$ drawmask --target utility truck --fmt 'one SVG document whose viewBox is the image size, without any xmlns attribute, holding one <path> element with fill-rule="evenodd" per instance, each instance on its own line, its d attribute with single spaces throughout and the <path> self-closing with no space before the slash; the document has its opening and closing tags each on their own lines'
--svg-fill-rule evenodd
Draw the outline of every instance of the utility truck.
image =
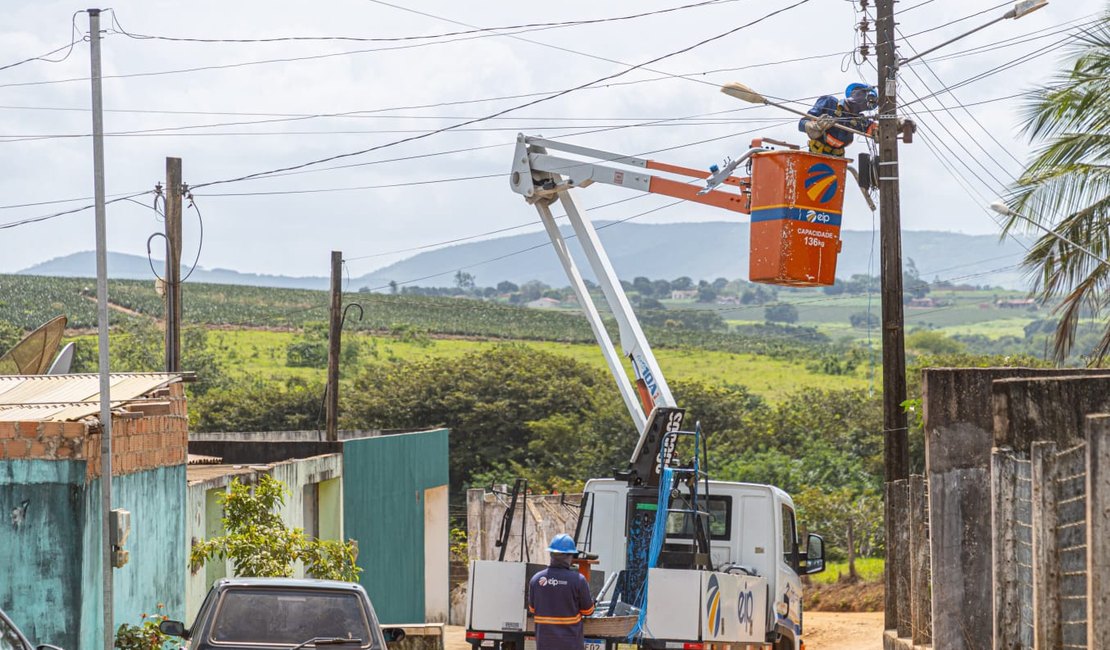
<svg viewBox="0 0 1110 650">
<path fill-rule="evenodd" d="M 685 411 L 678 407 L 593 225 L 574 197 L 575 190 L 598 182 L 673 197 L 752 215 L 753 233 L 759 210 L 773 211 L 781 235 L 773 246 L 776 260 L 757 260 L 763 267 L 774 266 L 767 282 L 819 285 L 835 268 L 846 160 L 801 152 L 787 144 L 758 139 L 743 157 L 707 172 L 632 156 L 627 156 L 520 134 L 517 140 L 510 180 L 511 188 L 535 207 L 588 320 L 640 437 L 627 466 L 610 478 L 591 479 L 586 484 L 575 533 L 580 570 L 589 577 L 598 604 L 594 615 L 583 620 L 588 650 L 621 650 L 629 644 L 657 650 L 798 650 L 803 647 L 802 575 L 824 570 L 823 540 L 813 533 L 800 543 L 793 502 L 788 494 L 773 486 L 710 480 L 706 472 L 707 444 L 699 426 L 683 428 Z M 528 579 L 544 565 L 507 561 L 473 561 L 468 582 L 467 638 L 476 649 L 526 650 L 534 631 L 525 605 Z M 623 354 L 618 354 L 551 209 L 557 201 L 565 212 L 617 325 Z M 743 166 L 752 174 L 744 178 L 731 175 Z M 630 379 L 621 357 L 629 360 L 634 379 Z"/>
</svg>

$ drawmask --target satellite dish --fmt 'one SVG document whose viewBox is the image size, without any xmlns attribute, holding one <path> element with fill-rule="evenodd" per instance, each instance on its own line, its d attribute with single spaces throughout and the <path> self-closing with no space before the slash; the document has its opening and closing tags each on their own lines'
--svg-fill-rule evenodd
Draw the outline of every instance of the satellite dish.
<svg viewBox="0 0 1110 650">
<path fill-rule="evenodd" d="M 45 374 L 54 375 L 69 374 L 73 363 L 75 352 L 75 342 L 70 342 L 64 346 L 51 365 Z"/>
<path fill-rule="evenodd" d="M 36 329 L 0 358 L 0 375 L 40 375 L 46 373 L 59 348 L 67 321 L 66 316 L 58 316 Z"/>
</svg>

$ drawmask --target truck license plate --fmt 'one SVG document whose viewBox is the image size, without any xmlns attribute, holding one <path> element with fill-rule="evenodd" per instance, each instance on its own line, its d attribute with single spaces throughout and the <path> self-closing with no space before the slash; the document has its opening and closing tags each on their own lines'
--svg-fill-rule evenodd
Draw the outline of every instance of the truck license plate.
<svg viewBox="0 0 1110 650">
<path fill-rule="evenodd" d="M 600 639 L 585 639 L 584 650 L 605 650 L 605 642 Z"/>
</svg>

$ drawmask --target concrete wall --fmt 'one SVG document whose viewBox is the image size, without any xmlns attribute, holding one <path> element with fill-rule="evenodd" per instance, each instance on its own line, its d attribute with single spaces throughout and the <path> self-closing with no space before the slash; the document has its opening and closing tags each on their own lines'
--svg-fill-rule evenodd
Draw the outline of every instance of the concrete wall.
<svg viewBox="0 0 1110 650">
<path fill-rule="evenodd" d="M 343 524 L 340 505 L 342 498 L 342 461 L 338 453 L 248 468 L 204 468 L 204 472 L 213 476 L 189 481 L 187 500 L 187 530 L 182 547 L 187 559 L 188 548 L 196 541 L 222 534 L 222 509 L 218 502 L 218 496 L 225 491 L 234 479 L 250 484 L 257 482 L 258 474 L 267 474 L 284 483 L 289 491 L 284 507 L 279 512 L 283 522 L 290 528 L 305 528 L 306 487 L 319 486 L 307 494 L 318 495 L 319 505 L 309 507 L 315 509 L 320 537 L 326 539 L 342 539 Z M 233 565 L 226 561 L 214 561 L 195 572 L 190 569 L 183 586 L 184 602 L 183 620 L 190 626 L 212 583 L 220 577 L 235 575 Z M 293 577 L 304 577 L 303 567 L 297 566 Z"/>
<path fill-rule="evenodd" d="M 0 503 L 5 540 L 0 546 L 0 605 L 36 643 L 49 643 L 68 648 L 95 647 L 102 639 L 101 588 L 100 434 L 95 422 L 0 422 Z M 132 532 L 124 548 L 130 551 L 130 563 L 114 571 L 114 627 L 124 622 L 137 623 L 141 613 L 152 613 L 160 602 L 168 615 L 183 615 L 185 507 L 186 414 L 182 386 L 173 384 L 162 396 L 170 402 L 168 415 L 125 413 L 113 417 L 113 507 L 131 511 Z"/>
<path fill-rule="evenodd" d="M 995 385 L 1011 381 L 1106 376 L 1110 371 L 1062 369 L 996 368 L 940 368 L 923 371 L 923 396 L 927 478 L 929 489 L 930 543 L 933 590 L 933 643 L 936 648 L 972 649 L 982 647 L 984 630 L 988 635 L 992 625 L 990 606 L 992 601 L 991 530 L 989 512 L 984 510 L 990 502 L 990 454 L 995 443 L 996 409 L 1001 407 L 1006 417 L 1011 417 L 1011 400 L 996 408 Z M 1007 395 L 1022 388 L 1000 389 Z M 1043 399 L 1061 399 L 1048 394 L 1044 392 Z"/>
</svg>

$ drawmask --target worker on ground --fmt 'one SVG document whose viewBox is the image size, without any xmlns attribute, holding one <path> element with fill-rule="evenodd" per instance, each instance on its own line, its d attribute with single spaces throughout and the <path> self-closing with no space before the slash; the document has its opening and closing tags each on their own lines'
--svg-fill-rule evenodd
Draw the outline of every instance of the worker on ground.
<svg viewBox="0 0 1110 650">
<path fill-rule="evenodd" d="M 573 567 L 572 561 L 577 553 L 576 542 L 568 534 L 559 534 L 553 538 L 548 548 L 550 555 L 549 567 L 534 575 L 529 583 L 528 596 L 529 611 L 534 615 L 537 650 L 582 650 L 584 646 L 583 617 L 594 613 L 594 604 L 586 578 Z"/>
<path fill-rule="evenodd" d="M 846 147 L 853 141 L 855 134 L 840 127 L 847 127 L 871 135 L 876 128 L 876 123 L 863 113 L 877 109 L 878 103 L 878 95 L 875 87 L 862 83 L 853 83 L 846 87 L 844 100 L 830 95 L 819 97 L 813 107 L 807 112 L 817 119 L 803 118 L 799 123 L 799 130 L 805 132 L 809 138 L 809 150 L 814 153 L 838 156 L 844 156 Z"/>
</svg>

